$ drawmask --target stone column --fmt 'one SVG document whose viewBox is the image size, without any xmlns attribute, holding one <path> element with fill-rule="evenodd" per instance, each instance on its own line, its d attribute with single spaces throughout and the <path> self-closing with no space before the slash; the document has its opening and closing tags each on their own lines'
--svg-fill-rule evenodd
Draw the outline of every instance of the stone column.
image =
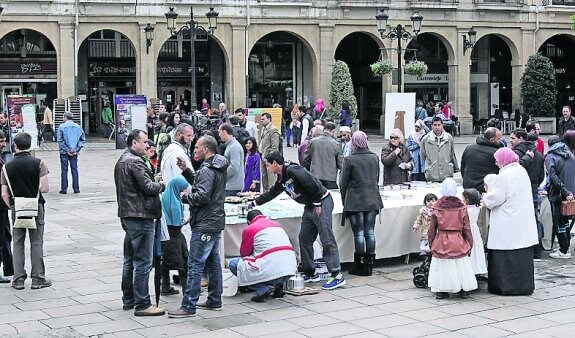
<svg viewBox="0 0 575 338">
<path fill-rule="evenodd" d="M 231 97 L 232 103 L 227 107 L 246 107 L 247 103 L 247 96 L 248 94 L 246 84 L 247 76 L 245 48 L 249 48 L 246 38 L 246 25 L 232 25 L 232 49 L 228 51 L 229 55 L 229 61 L 230 71 L 226 73 L 231 74 L 231 85 L 233 96 Z"/>
<path fill-rule="evenodd" d="M 320 48 L 319 65 L 318 63 L 319 70 L 315 70 L 315 75 L 319 72 L 319 76 L 315 76 L 313 81 L 314 91 L 314 99 L 323 98 L 327 105 L 329 102 L 329 95 L 331 80 L 332 66 L 334 61 L 333 54 L 333 50 L 335 47 L 333 44 L 333 34 L 334 24 L 320 24 L 320 34 L 319 41 L 321 41 Z"/>
<path fill-rule="evenodd" d="M 146 39 L 144 31 L 146 24 L 141 22 L 139 25 L 139 32 L 140 30 L 138 45 L 135 46 L 137 55 L 136 60 L 136 84 L 137 94 L 145 95 L 148 98 L 157 98 L 158 95 L 157 90 L 157 64 L 155 58 L 156 50 L 162 47 L 158 46 L 159 42 L 154 40 L 149 49 L 149 55 L 146 51 L 147 48 L 146 43 Z"/>
<path fill-rule="evenodd" d="M 60 23 L 60 46 L 55 46 L 59 51 L 57 63 L 58 77 L 57 92 L 58 98 L 66 98 L 76 95 L 75 90 L 75 70 L 77 66 L 75 59 L 75 50 L 79 49 L 79 45 L 74 47 L 74 23 Z"/>
<path fill-rule="evenodd" d="M 470 58 L 472 50 L 469 48 L 463 56 L 463 43 L 462 39 L 457 39 L 458 43 L 458 47 L 455 56 L 457 65 L 449 66 L 450 87 L 453 80 L 455 82 L 455 95 L 454 97 L 455 111 L 460 123 L 460 134 L 472 134 L 473 130 L 473 118 L 470 112 L 470 68 L 471 62 Z M 458 36 L 460 36 L 467 33 L 467 28 L 458 31 Z M 456 79 L 451 80 L 452 73 L 457 75 Z M 451 69 L 455 67 L 458 70 Z"/>
</svg>

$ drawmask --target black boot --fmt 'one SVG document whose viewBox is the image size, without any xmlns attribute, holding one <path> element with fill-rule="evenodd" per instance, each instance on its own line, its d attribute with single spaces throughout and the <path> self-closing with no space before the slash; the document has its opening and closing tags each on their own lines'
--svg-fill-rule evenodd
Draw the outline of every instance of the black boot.
<svg viewBox="0 0 575 338">
<path fill-rule="evenodd" d="M 373 267 L 375 260 L 375 254 L 367 254 L 366 256 L 365 271 L 365 275 L 367 276 L 371 276 L 373 271 Z"/>
<path fill-rule="evenodd" d="M 366 273 L 365 268 L 366 263 L 365 261 L 366 257 L 364 254 L 354 253 L 354 266 L 349 272 L 349 274 L 353 275 L 364 276 L 368 276 L 364 273 Z"/>
</svg>

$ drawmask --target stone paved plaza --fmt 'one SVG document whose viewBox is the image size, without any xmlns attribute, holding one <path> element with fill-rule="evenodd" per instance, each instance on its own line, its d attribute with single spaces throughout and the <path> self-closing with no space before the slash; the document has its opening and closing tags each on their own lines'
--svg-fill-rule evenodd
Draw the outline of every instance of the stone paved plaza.
<svg viewBox="0 0 575 338">
<path fill-rule="evenodd" d="M 239 294 L 232 298 L 224 298 L 224 309 L 219 312 L 198 310 L 198 315 L 192 319 L 171 319 L 164 317 L 134 317 L 132 311 L 122 311 L 120 287 L 123 233 L 117 217 L 113 179 L 113 167 L 121 152 L 106 143 L 98 147 L 89 147 L 79 156 L 81 194 L 58 195 L 60 175 L 58 153 L 47 146 L 37 153 L 51 169 L 50 180 L 51 192 L 46 195 L 46 210 L 45 257 L 47 276 L 53 280 L 53 287 L 31 291 L 29 279 L 24 290 L 18 291 L 5 284 L 0 286 L 0 336 L 5 337 L 167 337 L 185 336 L 206 337 L 246 337 L 259 336 L 290 337 L 400 337 L 432 336 L 439 337 L 491 337 L 510 336 L 533 337 L 568 337 L 574 335 L 573 311 L 575 300 L 575 269 L 571 260 L 553 261 L 545 256 L 542 262 L 536 263 L 536 291 L 530 297 L 499 297 L 487 293 L 485 281 L 480 283 L 480 290 L 473 293 L 471 299 L 463 300 L 456 298 L 438 301 L 429 290 L 415 288 L 412 283 L 412 270 L 419 262 L 415 255 L 407 266 L 401 259 L 379 261 L 372 277 L 355 277 L 346 275 L 347 286 L 331 291 L 324 291 L 312 296 L 291 296 L 262 303 L 250 302 L 251 294 Z M 179 307 L 181 295 L 162 297 L 160 306 L 170 310 Z M 474 141 L 474 137 L 456 138 L 458 159 L 465 145 Z M 379 153 L 381 138 L 371 137 L 373 149 Z M 287 158 L 295 158 L 294 148 L 286 148 Z"/>
</svg>

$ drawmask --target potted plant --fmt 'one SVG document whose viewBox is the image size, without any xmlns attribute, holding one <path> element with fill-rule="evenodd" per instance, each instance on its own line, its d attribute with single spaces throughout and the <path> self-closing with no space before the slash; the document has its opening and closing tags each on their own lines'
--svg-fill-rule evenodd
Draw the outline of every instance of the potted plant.
<svg viewBox="0 0 575 338">
<path fill-rule="evenodd" d="M 428 68 L 426 64 L 422 61 L 411 61 L 405 65 L 404 70 L 405 74 L 417 76 L 422 76 L 426 74 L 428 70 Z"/>
<path fill-rule="evenodd" d="M 353 125 L 355 128 L 359 128 L 357 119 L 358 111 L 357 101 L 354 93 L 354 89 L 351 75 L 348 66 L 345 62 L 339 60 L 334 63 L 332 70 L 332 77 L 329 96 L 329 111 L 333 120 L 338 120 L 343 101 L 347 101 L 350 106 L 350 110 L 349 114 L 352 120 Z"/>
<path fill-rule="evenodd" d="M 539 122 L 541 126 L 541 133 L 550 134 L 555 134 L 556 113 L 555 108 L 557 97 L 555 70 L 554 66 L 551 60 L 539 53 L 530 56 L 521 79 L 520 89 L 523 106 L 526 112 L 531 115 L 533 120 Z"/>
<path fill-rule="evenodd" d="M 386 59 L 385 59 L 370 65 L 371 70 L 374 76 L 377 77 L 387 74 L 391 73 L 393 69 L 393 66 L 390 60 Z"/>
</svg>

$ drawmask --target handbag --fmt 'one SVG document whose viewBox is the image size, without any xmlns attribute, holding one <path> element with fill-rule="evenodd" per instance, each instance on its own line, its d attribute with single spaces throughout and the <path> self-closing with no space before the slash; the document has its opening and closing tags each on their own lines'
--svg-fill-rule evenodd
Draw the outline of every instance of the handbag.
<svg viewBox="0 0 575 338">
<path fill-rule="evenodd" d="M 561 210 L 561 215 L 566 216 L 571 216 L 575 215 L 575 200 L 570 200 L 572 201 L 562 201 Z"/>
<path fill-rule="evenodd" d="M 2 169 L 8 186 L 11 194 L 14 198 L 14 217 L 13 228 L 36 229 L 36 218 L 38 215 L 38 207 L 39 189 L 37 196 L 32 198 L 24 197 L 15 197 L 13 192 L 9 178 L 5 166 Z"/>
</svg>

